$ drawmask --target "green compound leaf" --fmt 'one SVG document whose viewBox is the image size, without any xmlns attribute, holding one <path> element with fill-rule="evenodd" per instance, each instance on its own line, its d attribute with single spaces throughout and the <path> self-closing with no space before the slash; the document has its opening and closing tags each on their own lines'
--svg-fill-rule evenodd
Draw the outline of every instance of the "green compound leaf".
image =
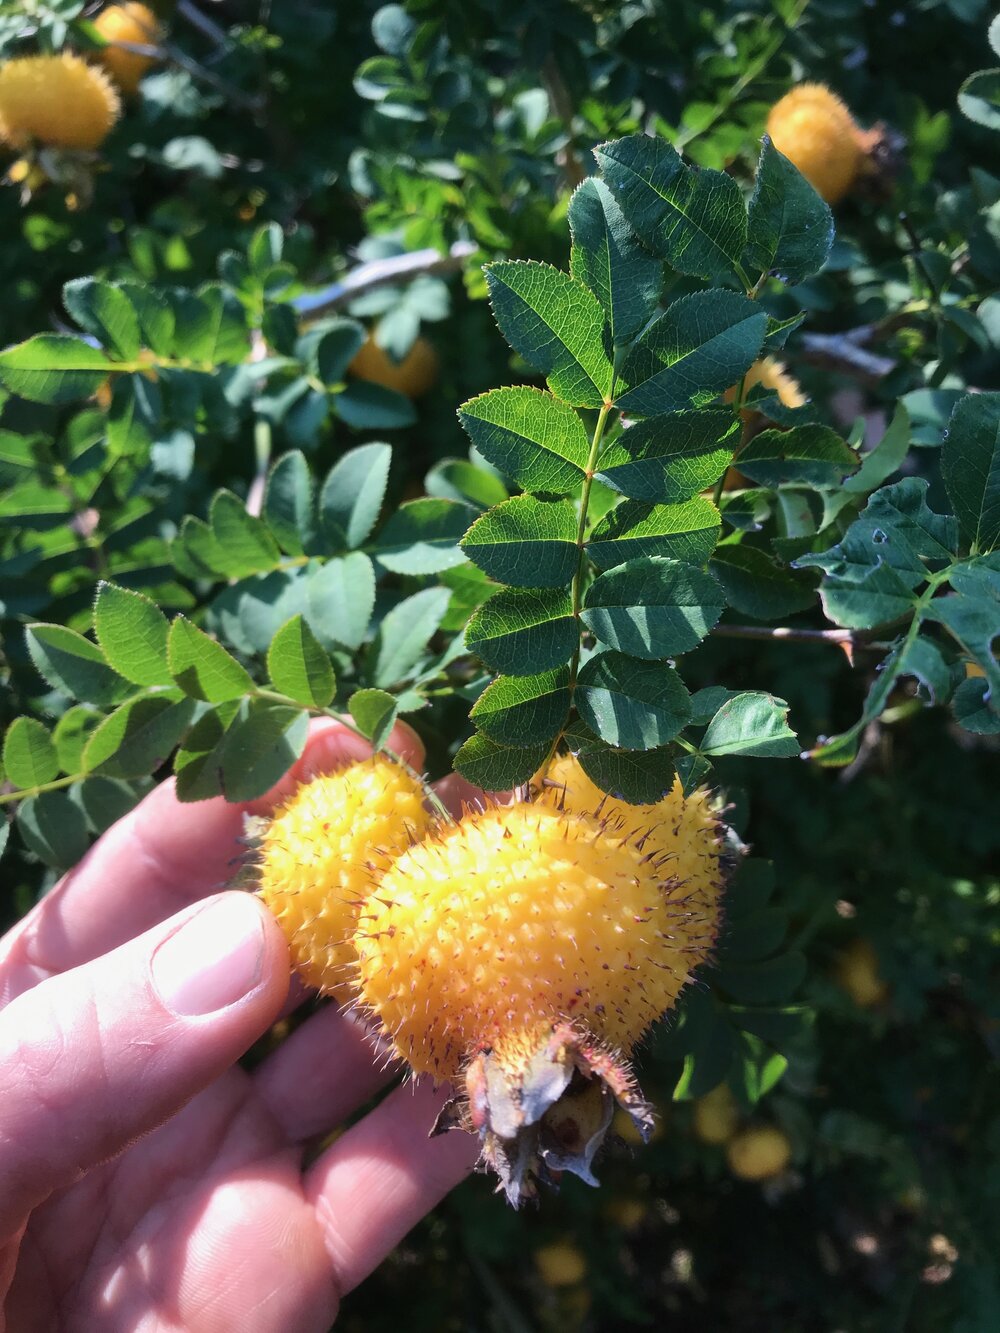
<svg viewBox="0 0 1000 1333">
<path fill-rule="evenodd" d="M 21 802 L 17 812 L 18 829 L 27 847 L 45 863 L 59 870 L 69 870 L 82 858 L 89 844 L 85 815 L 66 791 L 48 791 Z"/>
<path fill-rule="evenodd" d="M 624 430 L 604 448 L 598 461 L 597 479 L 621 494 L 635 500 L 672 505 L 684 502 L 710 486 L 723 474 L 732 461 L 739 423 L 731 410 L 710 408 L 697 411 L 671 413 L 640 422 Z"/>
<path fill-rule="evenodd" d="M 421 590 L 397 604 L 383 619 L 373 647 L 373 666 L 372 677 L 377 687 L 388 688 L 406 681 L 427 651 L 430 640 L 439 628 L 446 612 L 450 598 L 450 591 L 442 586 Z"/>
<path fill-rule="evenodd" d="M 570 271 L 572 276 L 586 285 L 597 298 L 605 312 L 612 343 L 622 343 L 634 336 L 645 323 L 656 306 L 662 284 L 662 265 L 643 249 L 625 219 L 613 194 L 604 182 L 590 177 L 578 187 L 571 199 L 568 212 L 572 243 Z"/>
<path fill-rule="evenodd" d="M 569 591 L 515 588 L 501 591 L 484 603 L 471 617 L 466 632 L 466 645 L 491 671 L 511 675 L 533 675 L 562 665 L 569 660 L 578 642 L 578 627 L 572 612 L 572 602 Z"/>
<path fill-rule="evenodd" d="M 762 549 L 742 545 L 725 545 L 717 547 L 709 566 L 723 588 L 727 604 L 742 614 L 760 620 L 777 619 L 807 609 L 815 604 L 817 595 L 812 583 L 779 565 Z"/>
<path fill-rule="evenodd" d="M 117 703 L 129 693 L 128 683 L 109 666 L 103 653 L 98 646 L 75 631 L 59 625 L 33 624 L 26 631 L 26 642 L 31 659 L 39 673 L 50 685 L 65 692 L 80 702 L 101 705 Z"/>
<path fill-rule="evenodd" d="M 589 452 L 589 442 L 581 420 L 573 408 L 546 392 L 528 387 L 510 387 L 491 391 L 468 401 L 459 410 L 459 419 L 476 448 L 488 462 L 526 491 L 564 493 L 572 490 L 582 482 Z"/>
<path fill-rule="evenodd" d="M 745 692 L 728 699 L 719 709 L 711 721 L 698 748 L 703 755 L 717 756 L 738 754 L 747 757 L 778 758 L 799 756 L 801 748 L 797 738 L 787 725 L 788 703 L 775 696 L 760 692 Z"/>
<path fill-rule="evenodd" d="M 658 660 L 693 650 L 717 622 L 725 605 L 725 595 L 712 574 L 698 567 L 662 557 L 644 557 L 629 562 L 599 576 L 587 591 L 581 619 L 602 643 L 638 658 Z"/>
<path fill-rule="evenodd" d="M 610 512 L 595 528 L 586 547 L 586 553 L 598 568 L 607 569 L 639 557 L 662 556 L 702 565 L 713 552 L 721 531 L 720 513 L 708 499 L 698 496 L 680 505 L 650 505 L 628 500 Z"/>
<path fill-rule="evenodd" d="M 605 347 L 605 319 L 597 298 L 582 283 L 554 267 L 532 261 L 501 260 L 485 267 L 494 315 L 502 333 L 513 348 L 548 379 L 549 387 L 563 401 L 577 407 L 601 407 L 610 394 L 614 372 Z"/>
<path fill-rule="evenodd" d="M 673 747 L 669 745 L 648 750 L 625 750 L 611 746 L 599 738 L 582 722 L 577 721 L 568 730 L 567 739 L 570 750 L 577 756 L 584 771 L 600 789 L 615 798 L 634 805 L 650 805 L 660 800 L 672 787 L 675 776 Z"/>
<path fill-rule="evenodd" d="M 398 702 L 392 695 L 380 689 L 366 688 L 354 692 L 348 701 L 348 710 L 359 729 L 377 751 L 386 743 L 398 716 Z"/>
<path fill-rule="evenodd" d="M 186 802 L 208 799 L 222 794 L 222 759 L 226 730 L 242 707 L 237 701 L 219 705 L 204 713 L 189 731 L 175 757 L 176 791 L 179 800 Z"/>
<path fill-rule="evenodd" d="M 279 548 L 265 523 L 247 512 L 244 502 L 231 492 L 222 490 L 215 495 L 211 504 L 209 518 L 212 533 L 222 558 L 222 571 L 228 578 L 241 578 L 273 569 L 280 559 Z"/>
<path fill-rule="evenodd" d="M 323 529 L 339 549 L 351 550 L 361 545 L 373 530 L 383 503 L 391 459 L 391 446 L 384 443 L 369 443 L 350 450 L 331 469 L 322 487 L 319 504 Z"/>
<path fill-rule="evenodd" d="M 178 615 L 171 624 L 168 639 L 168 661 L 172 677 L 180 688 L 190 697 L 210 702 L 222 702 L 242 697 L 253 689 L 253 682 L 246 670 L 215 640 L 211 638 L 182 615 Z"/>
<path fill-rule="evenodd" d="M 75 705 L 67 710 L 60 718 L 55 727 L 53 734 L 61 770 L 69 775 L 82 770 L 82 756 L 88 737 L 104 719 L 105 714 L 86 705 Z"/>
<path fill-rule="evenodd" d="M 454 767 L 466 780 L 486 791 L 506 791 L 530 780 L 548 755 L 549 743 L 520 747 L 502 746 L 486 735 L 476 733 L 460 747 L 455 757 Z"/>
<path fill-rule="evenodd" d="M 127 680 L 139 685 L 152 686 L 173 684 L 167 661 L 167 639 L 169 626 L 166 618 L 153 601 L 139 593 L 103 582 L 99 585 L 94 610 L 94 628 L 101 648 L 110 665 Z"/>
<path fill-rule="evenodd" d="M 747 211 L 738 182 L 723 172 L 688 167 L 673 147 L 664 141 L 634 134 L 595 148 L 595 156 L 629 224 L 655 255 L 665 258 L 676 271 L 712 280 L 741 275 L 740 260 L 747 242 Z"/>
<path fill-rule="evenodd" d="M 762 486 L 774 487 L 786 483 L 803 483 L 818 487 L 838 486 L 844 477 L 859 467 L 859 457 L 835 430 L 818 424 L 808 424 L 785 430 L 766 430 L 755 436 L 740 452 L 737 467 L 746 477 Z"/>
<path fill-rule="evenodd" d="M 328 648 L 338 645 L 354 650 L 364 641 L 375 605 L 376 581 L 372 560 L 362 552 L 353 552 L 345 556 L 328 560 L 322 567 L 311 572 L 306 582 L 307 614 L 312 628 L 321 642 Z"/>
<path fill-rule="evenodd" d="M 649 750 L 670 742 L 689 721 L 691 705 L 688 691 L 674 669 L 664 664 L 637 660 L 617 651 L 606 651 L 591 657 L 580 670 L 575 698 L 578 713 L 589 728 L 608 745 L 627 750 Z"/>
<path fill-rule="evenodd" d="M 578 522 L 574 506 L 568 501 L 547 502 L 528 496 L 518 496 L 508 500 L 490 510 L 472 524 L 461 543 L 461 550 L 490 577 L 505 584 L 520 587 L 565 587 L 570 583 L 576 571 L 579 555 L 576 543 Z"/>
<path fill-rule="evenodd" d="M 498 744 L 519 747 L 526 747 L 551 742 L 566 723 L 571 702 L 568 667 L 561 668 L 530 676 L 499 676 L 480 697 L 469 714 L 479 729 Z"/>
<path fill-rule="evenodd" d="M 403 504 L 384 526 L 371 550 L 376 559 L 394 574 L 423 575 L 437 573 L 464 563 L 465 558 L 459 544 L 478 511 L 468 505 L 454 500 L 431 497 L 422 497 Z"/>
<path fill-rule="evenodd" d="M 788 283 L 799 283 L 820 270 L 828 257 L 834 239 L 834 223 L 831 209 L 794 165 L 775 148 L 769 137 L 765 136 L 758 166 L 755 187 L 749 206 L 748 242 L 744 262 L 750 272 L 776 272 Z"/>
<path fill-rule="evenodd" d="M 643 334 L 629 352 L 622 369 L 622 390 L 616 396 L 616 406 L 627 413 L 643 416 L 654 416 L 709 402 L 721 392 L 737 383 L 760 353 L 767 326 L 767 316 L 754 301 L 738 293 L 714 289 L 678 298 Z"/>
<path fill-rule="evenodd" d="M 281 456 L 272 467 L 268 475 L 262 512 L 272 534 L 286 553 L 293 556 L 301 556 L 314 535 L 314 485 L 308 463 L 301 451 L 293 450 Z"/>
<path fill-rule="evenodd" d="M 309 717 L 308 712 L 259 700 L 248 700 L 241 705 L 240 713 L 230 726 L 221 745 L 221 786 L 226 799 L 232 802 L 250 801 L 264 795 L 303 752 L 308 733 Z"/>
<path fill-rule="evenodd" d="M 0 384 L 12 392 L 32 402 L 51 404 L 67 404 L 92 395 L 116 366 L 106 353 L 75 337 L 58 334 L 40 334 L 0 352 Z"/>
<path fill-rule="evenodd" d="M 125 292 L 108 282 L 91 277 L 84 277 L 67 282 L 63 288 L 63 301 L 67 310 L 79 326 L 99 341 L 116 359 L 130 361 L 137 356 L 141 348 L 141 334 L 137 313 Z"/>
<path fill-rule="evenodd" d="M 90 736 L 83 753 L 82 761 L 85 772 L 99 772 L 104 776 L 123 779 L 133 779 L 151 775 L 164 764 L 190 726 L 196 707 L 194 699 L 172 699 L 163 695 L 135 699 L 123 705 L 103 721 Z"/>
<path fill-rule="evenodd" d="M 54 780 L 61 770 L 56 746 L 47 728 L 38 719 L 22 716 L 15 719 L 8 728 L 5 736 L 2 755 L 3 768 L 7 779 L 18 788 L 24 790 L 31 789 Z"/>
<path fill-rule="evenodd" d="M 267 670 L 272 683 L 278 692 L 303 705 L 325 709 L 331 702 L 335 692 L 335 677 L 328 656 L 300 613 L 295 616 L 279 629 L 272 641 L 267 654 Z"/>
<path fill-rule="evenodd" d="M 975 553 L 987 554 L 1000 544 L 1000 392 L 967 395 L 957 403 L 952 413 L 941 455 L 942 476 L 957 517 L 962 535 Z"/>
<path fill-rule="evenodd" d="M 826 552 L 806 554 L 795 561 L 796 567 L 819 567 L 827 572 L 819 591 L 829 620 L 848 628 L 869 629 L 907 614 L 916 603 L 918 588 L 926 581 L 929 570 L 951 563 L 959 535 L 955 518 L 934 514 L 926 504 L 928 484 L 924 479 L 908 478 L 874 492 L 861 516 L 851 524 L 842 541 Z"/>
</svg>

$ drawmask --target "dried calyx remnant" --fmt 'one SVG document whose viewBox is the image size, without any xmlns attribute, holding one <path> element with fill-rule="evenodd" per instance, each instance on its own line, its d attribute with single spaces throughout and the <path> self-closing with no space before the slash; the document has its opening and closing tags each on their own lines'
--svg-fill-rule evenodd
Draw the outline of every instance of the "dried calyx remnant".
<svg viewBox="0 0 1000 1333">
<path fill-rule="evenodd" d="M 651 1114 L 632 1073 L 630 1057 L 645 1032 L 676 1005 L 679 993 L 714 947 L 733 842 L 704 788 L 685 796 L 678 782 L 656 806 L 632 807 L 600 793 L 572 756 L 558 758 L 522 801 L 466 811 L 458 824 L 439 825 L 422 809 L 417 786 L 383 759 L 363 763 L 300 790 L 264 829 L 259 829 L 258 888 L 286 928 L 296 964 L 307 981 L 342 999 L 350 995 L 415 1074 L 429 1073 L 457 1089 L 436 1128 L 460 1126 L 480 1136 L 484 1165 L 497 1171 L 510 1202 L 518 1204 L 567 1170 L 594 1184 L 592 1164 L 618 1105 L 626 1110 L 644 1137 L 652 1130 Z"/>
</svg>

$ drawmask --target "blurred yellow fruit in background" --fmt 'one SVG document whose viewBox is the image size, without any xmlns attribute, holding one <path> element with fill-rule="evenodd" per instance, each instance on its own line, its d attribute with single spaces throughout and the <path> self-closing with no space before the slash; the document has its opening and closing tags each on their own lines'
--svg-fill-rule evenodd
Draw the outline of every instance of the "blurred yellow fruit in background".
<svg viewBox="0 0 1000 1333">
<path fill-rule="evenodd" d="M 436 351 L 427 339 L 418 337 L 405 357 L 398 364 L 374 340 L 371 334 L 349 365 L 349 373 L 360 379 L 381 385 L 413 399 L 419 397 L 429 389 L 438 377 L 439 361 Z"/>
<path fill-rule="evenodd" d="M 791 1159 L 791 1144 L 784 1132 L 775 1126 L 761 1125 L 744 1129 L 729 1141 L 727 1149 L 727 1158 L 730 1169 L 737 1177 L 750 1181 L 763 1181 L 779 1175 L 788 1165 Z"/>
<path fill-rule="evenodd" d="M 160 27 L 154 12 L 141 2 L 108 6 L 94 20 L 94 28 L 110 45 L 100 51 L 98 58 L 125 93 L 135 96 L 142 78 L 155 61 L 154 57 L 127 50 L 113 43 L 125 42 L 140 45 L 157 45 L 161 37 Z"/>
</svg>

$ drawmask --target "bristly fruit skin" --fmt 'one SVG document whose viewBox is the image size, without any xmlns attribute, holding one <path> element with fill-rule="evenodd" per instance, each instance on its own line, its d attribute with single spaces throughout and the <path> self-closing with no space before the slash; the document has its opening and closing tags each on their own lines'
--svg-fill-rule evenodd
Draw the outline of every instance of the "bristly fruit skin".
<svg viewBox="0 0 1000 1333">
<path fill-rule="evenodd" d="M 565 754 L 557 757 L 549 766 L 543 779 L 536 779 L 539 800 L 548 806 L 620 821 L 624 827 L 644 830 L 644 852 L 656 851 L 673 877 L 689 886 L 689 891 L 710 916 L 713 933 L 718 929 L 718 916 L 727 876 L 722 856 L 722 825 L 714 809 L 714 794 L 707 788 L 697 788 L 685 797 L 679 778 L 675 778 L 671 788 L 657 803 L 641 806 L 630 805 L 605 794 L 586 774 L 575 755 Z"/>
<path fill-rule="evenodd" d="M 115 44 L 122 42 L 148 46 L 157 45 L 161 36 L 159 23 L 154 11 L 139 2 L 107 6 L 93 21 L 97 33 L 111 44 L 101 50 L 98 57 L 104 67 L 126 95 L 134 96 L 144 75 L 155 62 L 155 57 L 128 50 Z"/>
<path fill-rule="evenodd" d="M 360 905 L 373 889 L 382 868 L 429 831 L 433 819 L 424 806 L 424 789 L 399 765 L 380 756 L 315 779 L 299 788 L 269 820 L 253 820 L 249 831 L 255 846 L 255 867 L 249 880 L 281 925 L 288 938 L 294 967 L 306 983 L 343 1002 L 351 998 L 356 959 L 352 938 Z"/>
<path fill-rule="evenodd" d="M 120 99 L 105 73 L 67 50 L 57 55 L 29 56 L 8 61 L 0 67 L 0 138 L 20 151 L 36 146 L 93 151 L 101 145 L 120 115 Z"/>
<path fill-rule="evenodd" d="M 806 83 L 793 88 L 771 108 L 767 122 L 767 132 L 776 148 L 796 166 L 826 202 L 836 204 L 849 192 L 863 170 L 866 154 L 863 136 L 844 102 L 822 83 Z"/>
<path fill-rule="evenodd" d="M 479 1134 L 485 1163 L 498 1171 L 511 1203 L 534 1195 L 537 1183 L 568 1169 L 594 1184 L 591 1163 L 618 1104 L 628 1111 L 646 1136 L 652 1128 L 651 1112 L 637 1088 L 626 1059 L 654 1022 L 675 1005 L 680 991 L 713 948 L 717 924 L 719 853 L 713 820 L 706 860 L 690 857 L 684 866 L 653 837 L 648 808 L 626 823 L 616 813 L 584 814 L 539 800 L 474 812 L 400 855 L 361 910 L 355 942 L 359 960 L 359 997 L 415 1072 L 465 1084 L 441 1123 L 459 1123 Z"/>
</svg>

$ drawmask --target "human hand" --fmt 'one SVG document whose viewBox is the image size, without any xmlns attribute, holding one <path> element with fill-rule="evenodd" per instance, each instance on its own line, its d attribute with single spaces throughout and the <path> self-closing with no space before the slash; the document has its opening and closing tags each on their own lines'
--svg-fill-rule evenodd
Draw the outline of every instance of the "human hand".
<svg viewBox="0 0 1000 1333">
<path fill-rule="evenodd" d="M 370 753 L 365 743 L 335 722 L 315 722 L 304 755 L 268 797 L 247 807 L 216 800 L 182 806 L 166 782 L 102 837 L 87 856 L 0 944 L 0 1298 L 11 1333 L 56 1329 L 226 1331 L 327 1330 L 343 1295 L 368 1275 L 409 1228 L 472 1168 L 477 1148 L 462 1132 L 427 1139 L 442 1097 L 425 1084 L 399 1087 L 303 1170 L 303 1146 L 371 1098 L 393 1075 L 358 1022 L 331 1005 L 308 1019 L 251 1074 L 233 1064 L 280 1014 L 290 992 L 287 946 L 277 924 L 252 894 L 214 891 L 230 876 L 244 811 L 261 814 L 301 781 Z M 419 769 L 424 758 L 414 735 L 400 726 L 389 743 Z"/>
</svg>

